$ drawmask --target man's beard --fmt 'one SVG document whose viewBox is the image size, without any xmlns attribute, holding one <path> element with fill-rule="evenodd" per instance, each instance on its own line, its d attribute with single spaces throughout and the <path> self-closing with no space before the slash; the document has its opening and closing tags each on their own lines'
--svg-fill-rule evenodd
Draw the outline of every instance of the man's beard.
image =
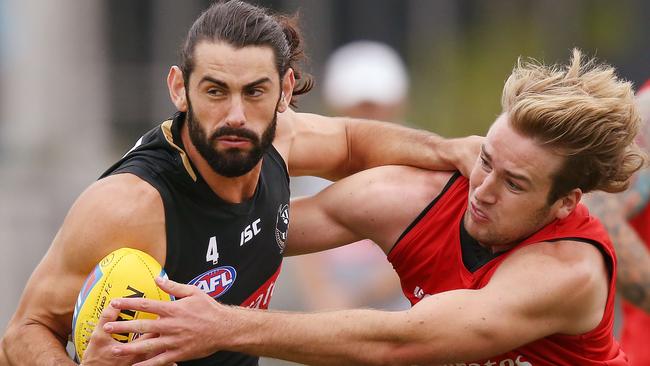
<svg viewBox="0 0 650 366">
<path fill-rule="evenodd" d="M 241 176 L 251 171 L 262 158 L 263 154 L 268 150 L 274 140 L 277 121 L 277 105 L 273 115 L 273 117 L 269 125 L 263 133 L 260 139 L 253 131 L 243 128 L 236 128 L 225 126 L 218 129 L 208 138 L 201 127 L 200 122 L 193 113 L 192 105 L 188 98 L 188 109 L 187 120 L 190 139 L 197 150 L 215 172 L 223 176 L 231 178 Z M 247 139 L 251 142 L 252 148 L 248 151 L 235 148 L 230 148 L 220 152 L 216 147 L 216 140 L 223 136 L 235 136 Z"/>
</svg>

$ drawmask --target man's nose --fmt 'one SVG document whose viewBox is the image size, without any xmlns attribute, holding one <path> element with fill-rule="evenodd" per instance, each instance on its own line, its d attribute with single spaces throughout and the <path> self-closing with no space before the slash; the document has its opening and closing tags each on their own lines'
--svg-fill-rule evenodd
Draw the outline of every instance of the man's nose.
<svg viewBox="0 0 650 366">
<path fill-rule="evenodd" d="M 242 127 L 246 121 L 245 110 L 243 102 L 240 96 L 233 96 L 230 102 L 228 112 L 225 119 L 225 122 L 229 127 L 238 128 Z"/>
<path fill-rule="evenodd" d="M 488 173 L 484 178 L 476 187 L 474 195 L 476 199 L 482 203 L 487 204 L 494 204 L 497 200 L 497 196 L 496 189 L 497 181 L 495 175 L 492 173 Z"/>
</svg>

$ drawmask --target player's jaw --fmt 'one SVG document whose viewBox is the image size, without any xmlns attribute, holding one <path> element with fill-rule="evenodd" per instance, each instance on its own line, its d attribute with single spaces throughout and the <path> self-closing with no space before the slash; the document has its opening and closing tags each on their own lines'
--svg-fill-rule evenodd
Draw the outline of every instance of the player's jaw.
<svg viewBox="0 0 650 366">
<path fill-rule="evenodd" d="M 222 126 L 208 136 L 194 112 L 190 101 L 188 105 L 187 121 L 190 139 L 197 150 L 216 173 L 226 177 L 237 177 L 242 176 L 251 171 L 260 161 L 264 153 L 271 145 L 275 136 L 277 117 L 277 108 L 261 137 L 253 131 L 244 127 Z"/>
<path fill-rule="evenodd" d="M 469 234 L 471 236 L 482 244 L 498 250 L 507 248 L 518 243 L 534 233 L 552 221 L 553 217 L 550 206 L 546 204 L 541 204 L 537 208 L 531 207 L 530 202 L 526 202 L 526 205 L 518 205 L 511 207 L 507 207 L 495 205 L 487 208 L 480 205 L 480 202 L 475 202 L 470 198 L 468 201 L 468 206 L 463 218 L 465 228 Z"/>
</svg>

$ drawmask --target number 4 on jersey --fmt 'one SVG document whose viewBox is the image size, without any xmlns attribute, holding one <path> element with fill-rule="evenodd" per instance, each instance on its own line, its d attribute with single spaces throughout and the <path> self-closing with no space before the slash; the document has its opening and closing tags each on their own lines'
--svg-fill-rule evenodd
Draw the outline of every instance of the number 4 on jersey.
<svg viewBox="0 0 650 366">
<path fill-rule="evenodd" d="M 217 245 L 217 241 L 215 236 L 212 236 L 209 241 L 208 249 L 206 255 L 206 261 L 212 261 L 213 265 L 215 265 L 218 263 L 219 255 Z"/>
</svg>

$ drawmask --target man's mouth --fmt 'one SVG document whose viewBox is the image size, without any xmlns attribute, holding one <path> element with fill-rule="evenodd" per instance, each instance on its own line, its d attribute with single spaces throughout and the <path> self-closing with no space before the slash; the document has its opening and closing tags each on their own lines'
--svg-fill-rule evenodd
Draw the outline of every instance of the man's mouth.
<svg viewBox="0 0 650 366">
<path fill-rule="evenodd" d="M 252 144 L 251 140 L 247 138 L 242 137 L 233 135 L 227 135 L 217 138 L 217 142 L 223 146 L 231 148 L 238 148 L 247 146 Z"/>
<path fill-rule="evenodd" d="M 480 223 L 481 222 L 486 222 L 490 221 L 489 217 L 488 216 L 484 211 L 479 208 L 472 202 L 471 201 L 469 205 L 469 209 L 470 215 L 471 215 L 473 220 Z"/>
</svg>

